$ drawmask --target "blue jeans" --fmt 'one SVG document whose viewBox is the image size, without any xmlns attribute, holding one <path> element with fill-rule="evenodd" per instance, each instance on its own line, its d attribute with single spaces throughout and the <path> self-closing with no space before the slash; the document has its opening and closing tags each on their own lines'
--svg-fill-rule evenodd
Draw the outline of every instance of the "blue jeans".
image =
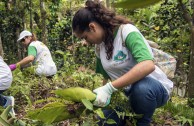
<svg viewBox="0 0 194 126">
<path fill-rule="evenodd" d="M 1 94 L 6 90 L 0 90 L 0 106 L 4 106 L 6 102 L 6 100 Z"/>
<path fill-rule="evenodd" d="M 131 105 L 131 107 L 136 114 L 141 114 L 143 115 L 141 118 L 137 119 L 137 126 L 149 126 L 151 119 L 156 108 L 163 106 L 168 100 L 169 96 L 166 90 L 159 81 L 149 77 L 145 77 L 132 85 L 131 89 L 125 92 L 126 94 L 129 98 L 129 105 Z M 118 124 L 105 124 L 103 121 L 105 120 L 100 119 L 100 122 L 97 124 L 100 126 L 104 125 L 105 126 L 123 126 L 123 120 L 121 120 L 113 110 L 103 110 L 104 114 L 107 119 L 113 119 Z"/>
</svg>

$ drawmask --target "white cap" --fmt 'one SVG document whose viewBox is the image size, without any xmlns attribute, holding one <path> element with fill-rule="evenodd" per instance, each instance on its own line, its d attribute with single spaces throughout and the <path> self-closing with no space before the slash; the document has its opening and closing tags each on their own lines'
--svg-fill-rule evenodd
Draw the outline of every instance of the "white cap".
<svg viewBox="0 0 194 126">
<path fill-rule="evenodd" d="M 17 42 L 21 41 L 24 37 L 28 36 L 32 36 L 32 33 L 26 30 L 25 30 L 21 32 L 18 40 L 17 41 Z"/>
</svg>

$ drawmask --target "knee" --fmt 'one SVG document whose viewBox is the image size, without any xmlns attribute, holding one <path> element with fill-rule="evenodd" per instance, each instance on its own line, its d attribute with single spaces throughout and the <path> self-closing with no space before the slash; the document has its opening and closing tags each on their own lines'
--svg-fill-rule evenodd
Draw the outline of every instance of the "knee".
<svg viewBox="0 0 194 126">
<path fill-rule="evenodd" d="M 155 79 L 148 77 L 146 77 L 133 84 L 131 91 L 132 94 L 135 95 L 141 94 L 142 95 L 146 94 L 148 91 L 148 90 L 152 90 L 153 86 L 157 83 L 159 83 L 155 81 L 157 80 L 153 80 Z"/>
<path fill-rule="evenodd" d="M 141 94 L 141 95 L 146 93 L 147 92 L 147 88 L 146 84 L 141 82 L 140 80 L 139 82 L 135 83 L 132 87 L 131 91 L 131 95 L 135 95 L 136 96 L 140 94 Z"/>
</svg>

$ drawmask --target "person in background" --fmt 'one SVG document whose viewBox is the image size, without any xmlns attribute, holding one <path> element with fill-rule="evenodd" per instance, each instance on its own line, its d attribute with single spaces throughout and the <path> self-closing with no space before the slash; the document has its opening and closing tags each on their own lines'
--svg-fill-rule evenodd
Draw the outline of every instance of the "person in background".
<svg viewBox="0 0 194 126">
<path fill-rule="evenodd" d="M 49 77 L 50 77 L 56 74 L 57 70 L 56 66 L 52 58 L 51 54 L 49 50 L 45 44 L 41 42 L 36 39 L 35 35 L 30 32 L 26 30 L 25 30 L 21 32 L 18 40 L 16 41 L 21 42 L 27 48 L 28 56 L 23 59 L 20 61 L 18 63 L 9 65 L 9 66 L 12 71 L 16 69 L 17 66 L 24 67 L 30 63 L 31 63 L 36 66 L 36 74 L 41 76 L 42 75 Z"/>
<path fill-rule="evenodd" d="M 150 125 L 151 119 L 156 108 L 163 106 L 168 100 L 173 87 L 173 82 L 167 78 L 164 72 L 155 65 L 153 61 L 153 54 L 151 48 L 146 40 L 139 30 L 129 21 L 125 17 L 117 15 L 112 11 L 106 8 L 100 3 L 87 0 L 84 7 L 79 9 L 75 14 L 73 18 L 72 25 L 73 31 L 75 36 L 81 39 L 85 39 L 87 43 L 95 45 L 95 50 L 97 58 L 97 63 L 96 72 L 101 73 L 104 77 L 104 85 L 98 88 L 93 91 L 97 95 L 95 101 L 92 103 L 96 106 L 103 107 L 109 105 L 112 93 L 116 91 L 121 88 L 124 88 L 125 93 L 129 98 L 129 104 L 133 110 L 137 114 L 142 114 L 142 117 L 138 119 L 136 125 L 139 126 L 146 126 Z M 109 111 L 104 111 L 104 115 L 108 118 L 114 119 L 118 124 L 104 124 L 107 125 L 124 125 L 119 122 L 118 117 L 115 112 Z M 97 125 L 104 125 L 102 119 Z M 110 78 L 111 82 L 106 81 Z"/>
<path fill-rule="evenodd" d="M 0 105 L 4 107 L 5 108 L 10 105 L 11 107 L 12 105 L 12 109 L 10 111 L 15 117 L 14 104 L 14 97 L 12 96 L 5 96 L 1 94 L 10 87 L 12 82 L 13 76 L 12 78 L 12 73 L 8 65 L 4 62 L 2 57 L 0 55 Z"/>
</svg>

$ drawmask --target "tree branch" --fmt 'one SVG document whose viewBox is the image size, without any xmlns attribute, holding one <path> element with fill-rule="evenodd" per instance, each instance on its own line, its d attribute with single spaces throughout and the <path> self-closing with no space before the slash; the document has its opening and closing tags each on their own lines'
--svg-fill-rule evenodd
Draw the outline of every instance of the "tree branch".
<svg viewBox="0 0 194 126">
<path fill-rule="evenodd" d="M 183 12 L 183 15 L 186 21 L 191 25 L 192 25 L 192 18 L 189 14 L 185 6 L 182 1 L 183 0 L 178 0 L 178 1 Z"/>
</svg>

